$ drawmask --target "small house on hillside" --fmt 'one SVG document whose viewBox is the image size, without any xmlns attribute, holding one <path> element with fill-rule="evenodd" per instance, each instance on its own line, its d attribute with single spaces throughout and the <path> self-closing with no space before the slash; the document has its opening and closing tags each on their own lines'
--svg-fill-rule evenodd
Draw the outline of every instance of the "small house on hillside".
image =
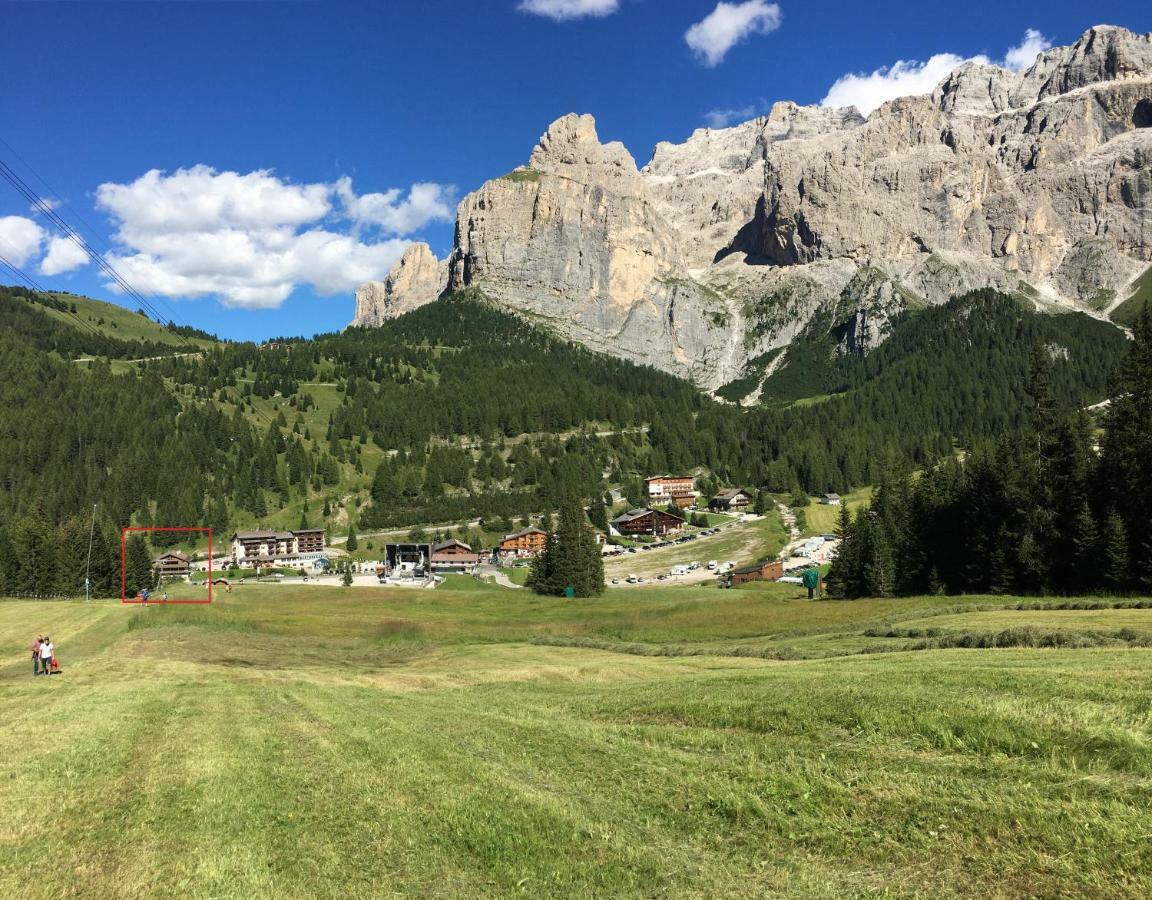
<svg viewBox="0 0 1152 900">
<path fill-rule="evenodd" d="M 842 502 L 841 495 L 834 493 L 829 494 L 824 494 L 820 501 L 821 505 L 840 506 Z"/>
<path fill-rule="evenodd" d="M 649 509 L 636 509 L 618 516 L 611 521 L 611 529 L 617 534 L 624 536 L 646 535 L 660 536 L 678 532 L 682 529 L 685 523 L 683 519 L 664 511 Z"/>
<path fill-rule="evenodd" d="M 431 563 L 432 571 L 438 573 L 451 572 L 471 574 L 480 563 L 480 554 L 474 551 L 471 546 L 461 541 L 453 539 L 432 545 L 431 551 Z"/>
<path fill-rule="evenodd" d="M 160 577 L 185 577 L 190 574 L 191 568 L 189 557 L 180 551 L 170 551 L 163 554 L 154 561 L 153 567 Z"/>
<path fill-rule="evenodd" d="M 777 560 L 767 560 L 756 564 L 735 569 L 728 574 L 727 583 L 732 586 L 754 581 L 778 581 L 784 574 L 783 564 Z"/>
<path fill-rule="evenodd" d="M 709 503 L 709 508 L 715 511 L 729 511 L 746 509 L 753 501 L 753 497 L 750 492 L 739 488 L 733 488 L 719 492 Z"/>
</svg>

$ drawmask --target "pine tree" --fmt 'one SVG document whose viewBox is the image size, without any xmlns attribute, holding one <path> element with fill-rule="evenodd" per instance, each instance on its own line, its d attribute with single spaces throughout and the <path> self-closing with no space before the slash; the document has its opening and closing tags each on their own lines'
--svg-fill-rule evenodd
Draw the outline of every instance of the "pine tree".
<svg viewBox="0 0 1152 900">
<path fill-rule="evenodd" d="M 348 552 L 355 552 L 358 548 L 358 540 L 354 522 L 350 521 L 346 544 L 346 548 Z"/>
<path fill-rule="evenodd" d="M 1100 474 L 1103 490 L 1109 505 L 1121 517 L 1128 536 L 1129 560 L 1134 580 L 1142 590 L 1152 589 L 1152 518 L 1148 515 L 1152 506 L 1152 430 L 1152 359 L 1152 303 L 1144 309 L 1133 330 L 1133 337 L 1127 357 L 1111 387 L 1112 402 L 1104 421 L 1104 434 L 1101 444 Z"/>
<path fill-rule="evenodd" d="M 568 502 L 561 506 L 557 527 L 549 532 L 544 551 L 539 555 L 533 565 L 529 580 L 531 588 L 538 594 L 563 596 L 570 587 L 575 597 L 585 598 L 599 595 L 604 589 L 604 575 L 602 555 L 582 509 L 574 502 Z"/>
<path fill-rule="evenodd" d="M 1123 521 L 1118 514 L 1112 513 L 1105 519 L 1101 541 L 1103 570 L 1102 579 L 1109 592 L 1118 594 L 1127 591 L 1131 582 L 1131 575 L 1129 569 L 1129 559 L 1128 540 Z"/>
<path fill-rule="evenodd" d="M 598 495 L 593 497 L 591 504 L 588 511 L 588 517 L 592 525 L 601 531 L 606 533 L 608 530 L 608 523 L 607 512 L 602 498 Z"/>
<path fill-rule="evenodd" d="M 308 517 L 309 506 L 307 498 L 305 499 L 302 507 L 301 516 L 299 527 L 300 530 L 306 530 L 310 528 Z"/>
<path fill-rule="evenodd" d="M 128 538 L 126 546 L 125 573 L 125 592 L 127 597 L 133 597 L 146 588 L 151 588 L 154 580 L 151 555 L 145 539 L 140 534 L 134 534 Z"/>
</svg>

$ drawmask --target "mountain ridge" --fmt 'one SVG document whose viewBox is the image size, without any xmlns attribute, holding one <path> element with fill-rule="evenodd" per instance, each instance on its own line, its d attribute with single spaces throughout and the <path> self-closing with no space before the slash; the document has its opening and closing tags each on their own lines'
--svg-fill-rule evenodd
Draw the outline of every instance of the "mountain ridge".
<svg viewBox="0 0 1152 900">
<path fill-rule="evenodd" d="M 468 194 L 459 204 L 453 251 L 437 263 L 425 244 L 409 252 L 385 282 L 371 282 L 358 290 L 355 324 L 373 325 L 429 302 L 444 291 L 476 285 L 495 301 L 587 346 L 687 377 L 708 391 L 746 375 L 749 362 L 787 347 L 821 311 L 844 309 L 855 323 L 841 352 L 867 352 L 884 340 L 890 318 L 909 305 L 941 303 L 966 290 L 990 287 L 1052 309 L 1080 309 L 1102 317 L 1124 301 L 1152 258 L 1152 231 L 1145 226 L 1152 187 L 1152 37 L 1113 26 L 1096 26 L 1071 45 L 1046 51 L 1023 73 L 970 62 L 947 76 L 931 94 L 888 101 L 866 118 L 854 110 L 775 103 L 769 114 L 723 130 L 697 129 L 683 144 L 660 142 L 642 169 L 621 143 L 600 141 L 592 116 L 570 114 L 552 122 L 524 166 Z"/>
</svg>

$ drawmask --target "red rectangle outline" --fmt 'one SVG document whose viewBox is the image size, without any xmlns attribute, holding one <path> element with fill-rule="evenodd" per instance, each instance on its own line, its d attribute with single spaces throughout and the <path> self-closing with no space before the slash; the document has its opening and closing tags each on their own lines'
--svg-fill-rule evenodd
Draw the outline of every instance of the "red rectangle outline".
<svg viewBox="0 0 1152 900">
<path fill-rule="evenodd" d="M 121 528 L 121 603 L 129 605 L 207 605 L 212 603 L 213 579 L 213 529 L 209 526 L 189 527 L 131 526 Z M 208 596 L 206 600 L 129 600 L 126 596 L 126 535 L 130 532 L 208 532 L 208 577 L 207 582 Z"/>
</svg>

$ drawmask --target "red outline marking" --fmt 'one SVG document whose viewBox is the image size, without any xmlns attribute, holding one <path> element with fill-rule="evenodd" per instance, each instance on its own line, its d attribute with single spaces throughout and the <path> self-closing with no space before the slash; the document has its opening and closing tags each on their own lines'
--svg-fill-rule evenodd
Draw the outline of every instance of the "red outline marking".
<svg viewBox="0 0 1152 900">
<path fill-rule="evenodd" d="M 213 547 L 213 529 L 209 527 L 121 527 L 121 604 L 142 605 L 206 605 L 212 603 Z M 126 595 L 126 535 L 130 532 L 208 532 L 208 575 L 207 584 L 208 596 L 206 600 L 174 600 L 152 599 L 146 600 L 128 599 Z"/>
</svg>

